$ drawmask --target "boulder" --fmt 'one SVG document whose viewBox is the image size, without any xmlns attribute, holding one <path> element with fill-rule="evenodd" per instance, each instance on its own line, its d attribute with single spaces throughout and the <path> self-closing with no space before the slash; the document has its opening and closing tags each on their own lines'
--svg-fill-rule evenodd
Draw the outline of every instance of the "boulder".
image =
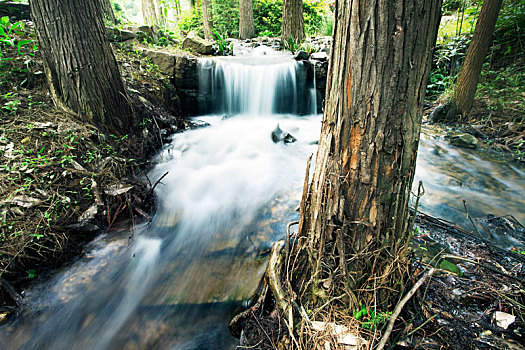
<svg viewBox="0 0 525 350">
<path fill-rule="evenodd" d="M 175 76 L 176 55 L 168 52 L 159 51 L 147 48 L 140 49 L 144 55 L 150 59 L 153 64 L 157 65 L 161 73 L 171 77 Z"/>
<path fill-rule="evenodd" d="M 182 44 L 182 49 L 187 49 L 193 52 L 204 55 L 210 55 L 214 53 L 213 47 L 211 43 L 195 34 L 195 33 L 191 32 L 184 40 Z"/>
<path fill-rule="evenodd" d="M 309 59 L 309 55 L 308 52 L 302 50 L 298 50 L 295 55 L 294 58 L 296 60 L 307 60 Z"/>
<path fill-rule="evenodd" d="M 137 35 L 139 40 L 141 41 L 145 40 L 150 41 L 157 41 L 157 36 L 155 28 L 152 26 L 145 25 L 143 26 L 139 26 L 138 28 Z"/>
<path fill-rule="evenodd" d="M 282 142 L 286 144 L 294 142 L 298 140 L 292 135 L 287 132 L 283 131 L 278 124 L 276 128 L 276 129 L 273 130 L 271 134 L 271 138 L 274 143 Z"/>
<path fill-rule="evenodd" d="M 133 32 L 128 30 L 121 30 L 117 28 L 107 27 L 106 26 L 107 36 L 109 41 L 114 42 L 125 42 L 125 41 L 134 39 L 138 36 Z"/>
<path fill-rule="evenodd" d="M 477 147 L 478 141 L 475 136 L 468 134 L 464 133 L 462 134 L 458 134 L 450 136 L 450 143 L 455 146 L 465 148 L 475 149 Z"/>
</svg>

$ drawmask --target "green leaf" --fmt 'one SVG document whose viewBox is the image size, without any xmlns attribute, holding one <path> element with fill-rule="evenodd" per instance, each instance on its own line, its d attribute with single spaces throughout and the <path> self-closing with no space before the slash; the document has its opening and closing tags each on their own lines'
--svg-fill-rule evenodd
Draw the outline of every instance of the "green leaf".
<svg viewBox="0 0 525 350">
<path fill-rule="evenodd" d="M 460 268 L 455 264 L 447 260 L 443 260 L 440 264 L 440 269 L 448 271 L 453 273 L 459 276 L 463 276 L 461 275 L 463 274 Z"/>
<path fill-rule="evenodd" d="M 18 54 L 22 54 L 20 50 L 22 46 L 27 45 L 32 43 L 34 41 L 25 39 L 24 40 L 20 40 L 17 44 L 17 48 Z"/>
</svg>

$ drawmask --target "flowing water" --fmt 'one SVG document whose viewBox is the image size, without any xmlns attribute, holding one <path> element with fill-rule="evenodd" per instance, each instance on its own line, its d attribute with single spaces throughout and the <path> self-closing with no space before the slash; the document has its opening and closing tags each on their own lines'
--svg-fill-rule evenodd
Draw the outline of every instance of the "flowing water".
<svg viewBox="0 0 525 350">
<path fill-rule="evenodd" d="M 134 233 L 124 230 L 101 236 L 88 246 L 86 256 L 26 291 L 25 298 L 27 305 L 20 315 L 0 328 L 1 349 L 232 349 L 237 342 L 227 332 L 227 323 L 234 313 L 255 289 L 263 272 L 271 243 L 285 236 L 285 224 L 298 218 L 294 208 L 298 205 L 307 157 L 315 152 L 320 130 L 320 116 L 307 113 L 315 110 L 315 89 L 308 68 L 283 54 L 269 57 L 236 58 L 202 62 L 201 87 L 211 103 L 203 105 L 203 110 L 211 114 L 198 117 L 212 126 L 177 134 L 157 158 L 157 164 L 148 177 L 154 181 L 169 172 L 157 188 L 158 210 L 150 222 L 136 227 Z M 450 219 L 463 219 L 461 199 L 467 197 L 471 214 L 492 212 L 498 215 L 512 213 L 519 219 L 525 219 L 522 196 L 525 185 L 523 168 L 487 161 L 472 153 L 450 147 L 440 137 L 422 136 L 417 176 L 425 180 L 427 193 L 422 202 L 423 209 Z M 294 144 L 274 143 L 269 135 L 278 126 L 298 139 Z"/>
</svg>

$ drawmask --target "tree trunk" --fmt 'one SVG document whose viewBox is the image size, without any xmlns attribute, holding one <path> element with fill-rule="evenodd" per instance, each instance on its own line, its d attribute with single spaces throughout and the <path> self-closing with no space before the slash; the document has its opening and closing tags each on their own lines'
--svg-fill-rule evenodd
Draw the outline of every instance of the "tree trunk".
<svg viewBox="0 0 525 350">
<path fill-rule="evenodd" d="M 402 287 L 402 278 L 406 269 L 405 249 L 408 238 L 408 201 L 415 170 L 423 101 L 431 60 L 431 51 L 436 39 L 441 11 L 441 0 L 352 0 L 336 0 L 336 17 L 327 86 L 327 95 L 315 168 L 309 189 L 305 189 L 300 209 L 299 238 L 296 248 L 302 262 L 298 266 L 305 274 L 292 282 L 296 290 L 311 307 L 325 302 L 326 288 L 334 296 L 347 295 L 338 301 L 352 310 L 360 307 L 360 303 L 386 309 Z"/>
<path fill-rule="evenodd" d="M 151 0 L 142 0 L 142 8 L 144 23 L 147 25 L 156 25 L 158 22 L 157 15 L 155 7 L 155 3 Z"/>
<path fill-rule="evenodd" d="M 253 10 L 253 4 L 252 0 L 239 0 L 239 39 L 244 39 L 253 38 L 255 35 L 254 23 Z"/>
<path fill-rule="evenodd" d="M 209 0 L 202 0 L 202 7 L 203 17 L 204 31 L 205 39 L 209 40 L 213 38 L 213 34 L 212 31 L 213 25 L 211 17 L 211 9 Z"/>
<path fill-rule="evenodd" d="M 162 1 L 163 0 L 155 0 L 156 11 L 157 15 L 157 23 L 155 23 L 161 27 L 161 28 L 165 28 L 166 24 L 166 19 L 165 6 Z"/>
<path fill-rule="evenodd" d="M 454 94 L 449 104 L 449 108 L 446 119 L 451 120 L 457 120 L 458 115 L 463 118 L 469 114 L 473 104 L 479 78 L 485 57 L 492 41 L 492 37 L 503 0 L 484 0 L 482 6 L 480 15 L 477 21 L 473 36 L 458 78 Z"/>
<path fill-rule="evenodd" d="M 52 96 L 57 106 L 92 121 L 106 126 L 116 132 L 126 132 L 133 124 L 133 116 L 115 58 L 107 40 L 102 11 L 99 0 L 85 0 L 81 2 L 74 0 L 33 0 L 30 2 L 32 15 Z"/>
<path fill-rule="evenodd" d="M 115 24 L 117 23 L 115 15 L 110 0 L 100 0 L 102 9 L 105 17 L 108 20 L 113 24 Z"/>
<path fill-rule="evenodd" d="M 303 8 L 302 0 L 283 0 L 283 10 L 281 32 L 281 39 L 283 43 L 292 40 L 296 43 L 301 43 L 304 39 L 305 35 L 304 31 L 304 27 Z"/>
</svg>

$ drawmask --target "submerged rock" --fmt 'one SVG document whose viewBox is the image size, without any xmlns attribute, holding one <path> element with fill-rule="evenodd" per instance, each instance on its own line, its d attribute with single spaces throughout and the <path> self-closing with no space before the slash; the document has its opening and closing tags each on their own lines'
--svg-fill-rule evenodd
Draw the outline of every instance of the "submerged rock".
<svg viewBox="0 0 525 350">
<path fill-rule="evenodd" d="M 476 148 L 478 144 L 478 140 L 472 135 L 464 133 L 465 134 L 458 134 L 450 136 L 450 143 L 455 146 L 460 147 L 474 149 Z"/>
<path fill-rule="evenodd" d="M 292 135 L 287 132 L 283 131 L 278 124 L 276 128 L 272 131 L 271 136 L 272 141 L 275 143 L 282 142 L 286 143 L 284 144 L 296 142 L 298 140 Z"/>
</svg>

